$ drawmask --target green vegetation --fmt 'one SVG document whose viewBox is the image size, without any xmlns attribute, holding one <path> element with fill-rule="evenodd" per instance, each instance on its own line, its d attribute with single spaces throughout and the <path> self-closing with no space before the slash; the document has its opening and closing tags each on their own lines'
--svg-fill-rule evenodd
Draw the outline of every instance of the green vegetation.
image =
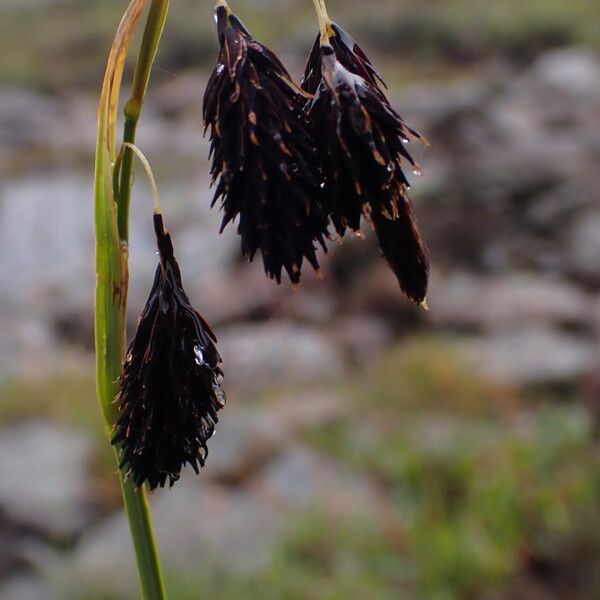
<svg viewBox="0 0 600 600">
<path fill-rule="evenodd" d="M 58 423 L 82 429 L 93 438 L 96 446 L 96 457 L 92 466 L 98 491 L 111 507 L 118 505 L 120 493 L 118 483 L 115 479 L 115 467 L 113 451 L 107 443 L 98 409 L 92 366 L 86 370 L 65 370 L 50 376 L 18 379 L 14 377 L 0 383 L 0 424 L 12 423 L 29 419 L 48 419 Z"/>
<path fill-rule="evenodd" d="M 96 431 L 101 418 L 96 414 L 95 385 L 93 375 L 90 371 L 82 373 L 79 368 L 77 371 L 66 370 L 51 377 L 16 378 L 12 377 L 0 382 L 0 422 L 17 421 L 29 418 L 49 418 L 55 421 L 72 424 Z"/>
<path fill-rule="evenodd" d="M 501 56 L 519 61 L 529 59 L 548 47 L 572 44 L 600 46 L 600 5 L 594 0 L 529 0 L 525 2 L 513 0 L 482 3 L 475 0 L 439 0 L 435 2 L 421 2 L 417 0 L 376 0 L 369 5 L 376 8 L 365 13 L 360 3 L 329 2 L 332 17 L 343 15 L 342 24 L 372 52 L 392 53 L 397 61 L 414 64 L 412 69 L 403 68 L 404 75 L 421 76 L 436 65 L 448 67 L 493 56 Z M 78 0 L 57 0 L 38 6 L 12 6 L 0 9 L 0 84 L 32 85 L 43 89 L 60 90 L 71 87 L 98 88 L 110 38 L 123 10 L 123 0 L 104 0 L 100 2 L 82 2 Z M 177 10 L 173 10 L 157 63 L 157 78 L 171 77 L 183 68 L 208 67 L 216 57 L 216 45 L 209 5 L 189 0 L 178 0 Z M 255 35 L 262 40 L 304 56 L 316 30 L 310 2 L 298 0 L 277 4 L 238 0 L 236 8 Z M 21 39 L 26 31 L 28 43 L 24 46 Z M 388 78 L 394 80 L 395 68 L 390 70 Z"/>
<path fill-rule="evenodd" d="M 378 434 L 368 443 L 346 445 L 354 449 L 345 459 L 358 469 L 380 478 L 394 505 L 395 512 L 385 518 L 375 512 L 358 520 L 341 520 L 317 511 L 299 517 L 270 565 L 258 575 L 245 576 L 206 567 L 199 578 L 173 574 L 170 586 L 177 600 L 191 600 L 201 588 L 212 598 L 224 600 L 244 599 L 336 600 L 360 598 L 423 600 L 459 600 L 524 597 L 524 589 L 551 592 L 549 596 L 591 600 L 599 597 L 600 582 L 595 566 L 600 558 L 600 478 L 598 450 L 587 413 L 578 409 L 548 408 L 535 415 L 524 416 L 507 427 L 479 419 L 460 418 L 434 423 L 411 416 L 395 434 Z M 341 438 L 352 435 L 349 428 L 329 430 L 330 435 Z"/>
<path fill-rule="evenodd" d="M 513 391 L 496 387 L 478 377 L 457 357 L 450 340 L 430 337 L 412 339 L 398 346 L 376 367 L 345 384 L 351 405 L 342 420 L 301 433 L 311 445 L 377 483 L 385 501 L 357 519 L 332 515 L 319 506 L 295 517 L 269 565 L 257 574 L 244 575 L 205 563 L 193 574 L 167 570 L 168 587 L 174 600 L 193 600 L 201 588 L 207 597 L 223 600 L 245 599 L 254 600 L 341 600 L 347 598 L 426 600 L 478 600 L 484 598 L 567 597 L 577 600 L 600 599 L 600 577 L 595 566 L 600 559 L 600 449 L 591 415 L 575 403 L 530 401 Z"/>
<path fill-rule="evenodd" d="M 489 419 L 462 417 L 433 418 L 425 415 L 407 415 L 395 431 L 379 432 L 370 438 L 358 435 L 350 427 L 333 432 L 345 459 L 359 469 L 377 476 L 396 505 L 398 523 L 405 531 L 407 552 L 398 554 L 397 561 L 409 560 L 418 598 L 480 598 L 485 590 L 506 585 L 539 564 L 560 576 L 568 573 L 570 564 L 577 565 L 576 576 L 592 572 L 593 563 L 600 558 L 600 482 L 599 459 L 589 416 L 583 410 L 562 407 L 542 409 L 538 414 L 521 415 L 508 423 L 495 423 Z"/>
<path fill-rule="evenodd" d="M 397 525 L 404 532 L 405 548 L 391 553 L 408 589 L 414 590 L 414 597 L 436 600 L 481 598 L 492 590 L 499 593 L 524 579 L 536 585 L 566 586 L 578 598 L 597 598 L 600 583 L 593 567 L 600 558 L 600 456 L 591 416 L 580 407 L 548 404 L 534 410 L 504 390 L 496 389 L 475 377 L 456 357 L 447 344 L 428 340 L 416 340 L 398 348 L 361 383 L 355 396 L 354 412 L 341 423 L 311 431 L 308 437 L 314 445 L 378 480 L 395 505 Z M 378 578 L 382 597 L 393 596 L 394 587 L 388 579 Z"/>
</svg>

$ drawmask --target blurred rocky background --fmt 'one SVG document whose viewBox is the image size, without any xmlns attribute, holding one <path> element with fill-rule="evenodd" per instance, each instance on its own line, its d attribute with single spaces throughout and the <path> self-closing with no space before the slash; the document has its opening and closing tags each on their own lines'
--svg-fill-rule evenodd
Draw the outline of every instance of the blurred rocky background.
<svg viewBox="0 0 600 600">
<path fill-rule="evenodd" d="M 306 270 L 300 291 L 266 280 L 260 263 L 244 264 L 233 228 L 218 236 L 219 213 L 209 209 L 208 146 L 202 135 L 201 102 L 204 85 L 217 51 L 209 1 L 175 0 L 164 36 L 137 140 L 157 171 L 163 207 L 192 301 L 216 329 L 225 363 L 228 398 L 204 471 L 152 496 L 158 538 L 172 600 L 221 599 L 593 600 L 600 597 L 600 211 L 600 9 L 597 0 L 380 0 L 330 3 L 330 13 L 362 43 L 389 84 L 392 103 L 432 144 L 411 146 L 425 173 L 412 179 L 417 214 L 431 252 L 433 271 L 428 313 L 405 302 L 371 239 L 346 239 L 322 259 L 323 282 Z M 94 391 L 92 311 L 93 284 L 92 173 L 96 99 L 108 48 L 126 2 L 120 0 L 0 0 L 0 600 L 123 600 L 137 597 L 134 563 L 110 451 L 102 435 Z M 309 0 L 238 0 L 234 8 L 256 36 L 273 47 L 297 77 L 316 31 Z M 149 288 L 155 264 L 149 189 L 138 173 L 132 220 L 130 323 L 133 328 Z"/>
</svg>

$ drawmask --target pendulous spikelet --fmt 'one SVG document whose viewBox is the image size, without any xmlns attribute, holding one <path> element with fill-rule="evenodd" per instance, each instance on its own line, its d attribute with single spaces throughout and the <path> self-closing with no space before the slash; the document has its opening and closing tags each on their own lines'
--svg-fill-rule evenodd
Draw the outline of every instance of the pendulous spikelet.
<svg viewBox="0 0 600 600">
<path fill-rule="evenodd" d="M 225 395 L 221 387 L 222 375 L 221 360 L 215 345 L 216 339 L 208 324 L 192 307 L 183 288 L 179 266 L 174 256 L 170 234 L 164 230 L 161 214 L 154 214 L 154 222 L 160 260 L 150 294 L 140 319 L 137 331 L 128 349 L 120 380 L 119 392 L 116 398 L 119 414 L 112 443 L 120 445 L 121 465 L 137 487 L 147 482 L 151 489 L 164 486 L 168 478 L 170 486 L 178 479 L 183 466 L 188 462 L 198 473 L 198 465 L 203 466 L 207 455 L 207 442 L 214 432 L 218 411 L 225 405 Z"/>
<path fill-rule="evenodd" d="M 371 216 L 372 224 L 376 233 L 381 251 L 395 275 L 402 291 L 410 299 L 419 304 L 424 304 L 428 281 L 428 258 L 419 233 L 411 204 L 405 197 L 397 199 L 394 208 L 396 212 L 392 215 L 385 212 L 373 212 Z"/>
<path fill-rule="evenodd" d="M 381 249 L 399 280 L 401 289 L 415 302 L 422 303 L 427 293 L 428 270 L 427 253 L 418 229 L 407 193 L 409 185 L 403 170 L 407 164 L 417 172 L 418 167 L 404 146 L 410 137 L 420 137 L 408 127 L 390 104 L 380 86 L 381 79 L 362 50 L 338 25 L 331 24 L 332 35 L 326 40 L 317 40 L 309 57 L 302 86 L 315 97 L 307 104 L 322 171 L 324 201 L 338 234 L 343 235 L 347 228 L 359 232 L 362 216 L 369 220 L 376 231 Z"/>
<path fill-rule="evenodd" d="M 212 204 L 221 199 L 223 214 L 221 232 L 229 222 L 239 217 L 238 232 L 241 237 L 242 252 L 250 261 L 260 249 L 266 274 L 280 283 L 283 268 L 294 284 L 298 284 L 304 257 L 317 270 L 316 242 L 325 250 L 328 218 L 321 206 L 321 189 L 316 151 L 304 107 L 308 96 L 295 84 L 281 62 L 268 48 L 256 41 L 226 6 L 219 4 L 216 9 L 217 30 L 221 48 L 218 60 L 207 85 L 203 105 L 205 127 L 210 129 L 213 182 L 218 181 Z"/>
</svg>

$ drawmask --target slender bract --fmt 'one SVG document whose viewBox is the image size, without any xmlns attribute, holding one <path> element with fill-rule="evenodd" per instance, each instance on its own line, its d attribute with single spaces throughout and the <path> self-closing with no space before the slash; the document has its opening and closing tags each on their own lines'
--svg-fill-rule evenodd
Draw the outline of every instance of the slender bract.
<svg viewBox="0 0 600 600">
<path fill-rule="evenodd" d="M 218 412 L 225 405 L 225 395 L 220 385 L 222 380 L 221 359 L 215 347 L 216 338 L 207 323 L 192 307 L 184 290 L 179 266 L 174 256 L 170 234 L 164 231 L 162 215 L 154 214 L 154 223 L 160 260 L 149 297 L 141 316 L 137 331 L 127 352 L 117 399 L 120 415 L 116 425 L 112 444 L 119 444 L 122 458 L 121 465 L 137 487 L 147 482 L 150 488 L 163 487 L 168 479 L 171 486 L 178 479 L 183 466 L 188 462 L 198 474 L 198 465 L 203 466 L 208 452 L 207 441 L 213 435 Z"/>
<path fill-rule="evenodd" d="M 95 166 L 94 200 L 96 256 L 95 328 L 97 390 L 106 433 L 110 438 L 116 415 L 114 400 L 118 390 L 117 383 L 124 352 L 125 328 L 125 314 L 127 295 L 127 245 L 119 234 L 117 213 L 119 209 L 119 196 L 113 186 L 114 176 L 113 167 L 116 157 L 115 144 L 118 101 L 124 63 L 135 27 L 146 4 L 146 0 L 132 0 L 117 31 L 107 64 L 98 111 L 98 130 Z M 137 490 L 120 472 L 121 489 L 136 556 L 142 597 L 146 600 L 162 600 L 166 597 L 154 539 L 148 502 L 144 489 Z M 147 21 L 145 38 L 159 40 L 165 19 L 155 19 L 156 12 L 151 12 Z M 138 64 L 145 63 L 142 73 L 148 74 L 152 63 L 142 51 Z M 151 4 L 168 6 L 168 2 L 156 0 Z"/>
<path fill-rule="evenodd" d="M 293 283 L 298 284 L 304 258 L 317 270 L 316 243 L 325 250 L 324 239 L 327 235 L 327 215 L 322 211 L 317 157 L 307 118 L 303 110 L 307 97 L 293 81 L 277 57 L 267 48 L 255 40 L 227 7 L 220 5 L 215 9 L 221 51 L 204 95 L 204 120 L 210 134 L 212 160 L 211 173 L 217 184 L 213 204 L 221 199 L 223 212 L 222 230 L 230 222 L 239 216 L 238 232 L 241 236 L 242 252 L 250 261 L 260 249 L 266 274 L 280 283 L 283 268 Z"/>
</svg>

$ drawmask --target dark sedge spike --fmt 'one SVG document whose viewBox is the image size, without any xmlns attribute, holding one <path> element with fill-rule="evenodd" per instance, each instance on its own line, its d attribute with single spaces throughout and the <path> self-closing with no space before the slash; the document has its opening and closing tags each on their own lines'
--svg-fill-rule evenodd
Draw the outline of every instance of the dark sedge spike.
<svg viewBox="0 0 600 600">
<path fill-rule="evenodd" d="M 217 63 L 209 79 L 203 101 L 204 126 L 210 130 L 211 177 L 216 186 L 212 204 L 220 202 L 223 213 L 221 231 L 237 218 L 243 256 L 250 260 L 260 251 L 266 275 L 280 283 L 282 271 L 286 271 L 293 285 L 299 282 L 304 259 L 318 270 L 317 251 L 319 245 L 325 252 L 328 218 L 322 203 L 321 177 L 318 166 L 317 154 L 304 107 L 309 96 L 296 85 L 274 52 L 252 38 L 248 31 L 226 6 L 218 5 L 216 9 L 217 33 L 221 48 Z"/>
<path fill-rule="evenodd" d="M 405 164 L 416 165 L 404 145 L 407 133 L 401 119 L 387 103 L 382 101 L 379 91 L 366 80 L 348 70 L 339 61 L 332 45 L 320 45 L 321 82 L 308 108 L 313 126 L 313 135 L 317 143 L 324 182 L 323 193 L 333 222 L 339 235 L 343 235 L 347 227 L 356 232 L 360 229 L 361 216 L 369 210 L 391 210 L 394 199 L 403 194 L 408 185 L 403 169 Z"/>
<path fill-rule="evenodd" d="M 195 471 L 204 466 L 208 451 L 207 442 L 213 434 L 218 420 L 217 413 L 225 405 L 225 395 L 221 387 L 222 376 L 222 362 L 216 348 L 216 338 L 210 327 L 191 305 L 183 287 L 180 269 L 174 254 L 171 237 L 164 228 L 162 215 L 154 214 L 154 224 L 160 260 L 156 270 L 154 282 L 133 339 L 128 349 L 119 382 L 119 392 L 115 400 L 119 412 L 112 443 L 120 445 L 121 467 L 138 488 L 146 482 L 151 489 L 175 484 L 184 465 L 189 463 Z"/>
<path fill-rule="evenodd" d="M 342 237 L 347 229 L 359 232 L 363 217 L 372 221 L 378 234 L 381 249 L 397 277 L 404 293 L 415 302 L 423 302 L 427 289 L 428 267 L 427 254 L 416 225 L 407 192 L 409 185 L 403 169 L 408 165 L 415 171 L 420 170 L 405 147 L 408 137 L 414 133 L 391 106 L 380 87 L 372 65 L 353 40 L 339 28 L 333 25 L 334 34 L 326 42 L 318 41 L 318 54 L 314 47 L 309 58 L 303 86 L 315 96 L 307 105 L 319 154 L 323 184 L 324 202 L 338 234 Z"/>
</svg>

